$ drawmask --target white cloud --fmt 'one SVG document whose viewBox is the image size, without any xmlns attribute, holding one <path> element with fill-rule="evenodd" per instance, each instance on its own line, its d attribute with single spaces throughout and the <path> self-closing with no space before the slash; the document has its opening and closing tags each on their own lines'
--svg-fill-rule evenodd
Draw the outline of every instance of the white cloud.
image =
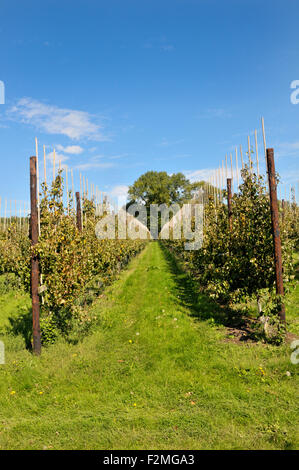
<svg viewBox="0 0 299 470">
<path fill-rule="evenodd" d="M 69 156 L 62 154 L 64 153 L 57 152 L 55 149 L 55 159 L 56 165 L 59 164 L 59 161 L 64 162 L 68 160 L 69 158 Z M 50 152 L 46 155 L 47 160 L 51 161 L 52 163 L 54 156 L 54 151 Z"/>
<path fill-rule="evenodd" d="M 209 178 L 214 175 L 216 170 L 214 169 L 203 169 L 199 170 L 192 170 L 182 171 L 191 182 L 196 182 L 204 180 L 204 181 L 208 181 Z"/>
<path fill-rule="evenodd" d="M 119 186 L 115 186 L 110 192 L 111 196 L 116 197 L 120 196 L 125 197 L 123 196 L 127 197 L 128 193 L 128 191 L 129 187 L 125 185 L 117 185 Z"/>
<path fill-rule="evenodd" d="M 48 105 L 31 98 L 21 98 L 8 112 L 9 118 L 31 125 L 44 132 L 51 134 L 56 134 L 65 135 L 71 139 L 78 140 L 84 138 L 97 141 L 104 141 L 109 139 L 103 133 L 101 125 L 94 122 L 95 118 L 87 112 L 69 109 L 61 108 L 54 105 Z"/>
<path fill-rule="evenodd" d="M 110 162 L 100 162 L 90 161 L 90 162 L 79 164 L 75 166 L 76 169 L 83 170 L 87 170 L 99 168 L 105 169 L 106 168 L 110 168 L 116 165 Z"/>
<path fill-rule="evenodd" d="M 116 199 L 118 202 L 118 207 L 122 207 L 126 205 L 128 198 L 128 191 L 129 187 L 125 185 L 119 185 L 114 187 L 113 187 L 111 191 L 108 193 L 110 194 L 112 198 Z"/>
<path fill-rule="evenodd" d="M 117 166 L 117 163 L 111 160 L 116 160 L 124 157 L 127 154 L 111 155 L 106 155 L 101 154 L 90 157 L 86 162 L 79 163 L 74 167 L 81 170 L 87 170 L 99 168 L 109 168 Z"/>
<path fill-rule="evenodd" d="M 188 170 L 184 171 L 183 172 L 190 181 L 193 182 L 205 181 L 208 182 L 211 177 L 215 178 L 216 173 L 219 169 L 220 168 L 215 168 L 213 169 Z M 233 167 L 233 179 L 237 180 L 237 173 L 236 168 Z M 231 176 L 231 169 L 230 164 L 228 168 L 228 173 L 227 177 L 230 178 Z M 226 171 L 224 167 L 224 182 L 226 178 Z M 240 173 L 240 167 L 239 170 L 239 178 L 241 178 Z M 222 170 L 220 174 L 221 176 L 221 180 L 222 178 Z M 217 173 L 217 177 L 218 179 L 218 175 Z"/>
<path fill-rule="evenodd" d="M 76 145 L 71 146 L 67 146 L 65 147 L 61 145 L 57 145 L 57 149 L 60 151 L 62 151 L 68 154 L 77 155 L 82 153 L 84 149 L 80 146 Z"/>
</svg>

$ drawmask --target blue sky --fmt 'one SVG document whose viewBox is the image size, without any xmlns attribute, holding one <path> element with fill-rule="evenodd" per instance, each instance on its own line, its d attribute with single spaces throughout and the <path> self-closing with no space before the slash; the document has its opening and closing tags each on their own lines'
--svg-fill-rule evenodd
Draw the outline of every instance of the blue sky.
<svg viewBox="0 0 299 470">
<path fill-rule="evenodd" d="M 35 154 L 34 137 L 38 137 L 40 155 L 45 144 L 49 164 L 54 146 L 61 161 L 74 171 L 77 190 L 80 172 L 101 189 L 113 195 L 124 194 L 128 185 L 148 170 L 186 173 L 193 180 L 208 176 L 236 146 L 242 144 L 245 152 L 249 132 L 253 143 L 253 131 L 257 128 L 260 158 L 263 163 L 260 117 L 265 116 L 267 146 L 275 148 L 276 165 L 285 185 L 283 191 L 293 184 L 298 191 L 299 123 L 299 105 L 290 104 L 291 82 L 299 78 L 299 31 L 298 26 L 299 4 L 296 0 L 114 0 L 39 1 L 2 0 L 0 7 L 0 79 L 5 83 L 5 104 L 0 105 L 0 151 L 2 167 L 0 197 L 28 201 L 29 191 L 29 156 Z"/>
</svg>

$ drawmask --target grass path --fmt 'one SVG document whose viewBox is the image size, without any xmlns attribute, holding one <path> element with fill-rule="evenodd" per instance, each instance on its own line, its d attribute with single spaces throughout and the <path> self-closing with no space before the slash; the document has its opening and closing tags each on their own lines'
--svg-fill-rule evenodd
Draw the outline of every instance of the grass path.
<svg viewBox="0 0 299 470">
<path fill-rule="evenodd" d="M 100 323 L 94 332 L 77 345 L 70 345 L 62 341 L 44 350 L 41 358 L 36 358 L 24 349 L 21 341 L 17 342 L 7 339 L 6 364 L 0 368 L 0 449 L 169 449 L 271 449 L 298 448 L 298 367 L 290 363 L 288 346 L 239 345 L 226 342 L 224 328 L 216 327 L 211 317 L 213 308 L 204 297 L 194 295 L 187 278 L 165 254 L 158 243 L 154 241 L 131 264 L 121 276 L 92 307 L 91 315 L 99 315 Z"/>
</svg>

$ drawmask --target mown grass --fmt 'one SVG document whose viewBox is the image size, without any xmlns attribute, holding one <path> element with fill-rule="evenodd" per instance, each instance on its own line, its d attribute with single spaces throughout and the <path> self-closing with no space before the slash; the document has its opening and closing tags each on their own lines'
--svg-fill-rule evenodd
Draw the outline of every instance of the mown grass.
<svg viewBox="0 0 299 470">
<path fill-rule="evenodd" d="M 286 295 L 286 309 L 287 327 L 288 331 L 295 334 L 299 337 L 299 254 L 295 252 L 294 256 L 295 264 L 295 278 L 289 290 Z"/>
<path fill-rule="evenodd" d="M 291 364 L 289 345 L 275 346 L 259 344 L 237 344 L 225 341 L 226 329 L 213 321 L 213 309 L 217 308 L 204 297 L 193 292 L 187 277 L 154 241 L 129 266 L 121 276 L 92 307 L 92 314 L 98 315 L 99 323 L 94 332 L 75 346 L 62 341 L 43 349 L 42 357 L 37 358 L 25 349 L 22 336 L 2 336 L 6 346 L 6 364 L 0 366 L 0 449 L 280 449 L 298 449 L 298 365 Z"/>
</svg>

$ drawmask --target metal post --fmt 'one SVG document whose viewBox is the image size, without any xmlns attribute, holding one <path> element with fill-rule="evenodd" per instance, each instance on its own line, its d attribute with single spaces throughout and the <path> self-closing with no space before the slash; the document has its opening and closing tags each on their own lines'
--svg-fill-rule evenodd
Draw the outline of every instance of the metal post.
<svg viewBox="0 0 299 470">
<path fill-rule="evenodd" d="M 231 188 L 232 184 L 232 180 L 231 178 L 227 178 L 227 198 L 228 212 L 229 228 L 232 233 L 232 190 Z"/>
<path fill-rule="evenodd" d="M 39 261 L 36 255 L 32 254 L 31 261 L 31 287 L 32 307 L 33 329 L 33 352 L 38 355 L 41 353 L 41 343 L 40 324 L 39 317 L 40 313 L 39 294 Z M 37 173 L 36 175 L 37 160 L 35 156 L 30 157 L 30 190 L 31 206 L 30 229 L 31 242 L 32 246 L 36 245 L 38 241 L 38 218 L 37 195 Z"/>
<path fill-rule="evenodd" d="M 267 164 L 269 184 L 270 199 L 270 203 L 272 226 L 272 230 L 274 245 L 274 258 L 275 264 L 276 286 L 276 293 L 280 296 L 284 296 L 283 277 L 282 255 L 278 210 L 277 192 L 275 171 L 274 154 L 274 150 L 271 148 L 267 150 Z M 282 301 L 280 305 L 279 317 L 281 322 L 285 323 L 286 319 L 285 314 L 285 307 Z"/>
<path fill-rule="evenodd" d="M 76 215 L 77 227 L 80 232 L 82 231 L 82 221 L 81 210 L 80 193 L 78 192 L 76 192 Z"/>
</svg>

